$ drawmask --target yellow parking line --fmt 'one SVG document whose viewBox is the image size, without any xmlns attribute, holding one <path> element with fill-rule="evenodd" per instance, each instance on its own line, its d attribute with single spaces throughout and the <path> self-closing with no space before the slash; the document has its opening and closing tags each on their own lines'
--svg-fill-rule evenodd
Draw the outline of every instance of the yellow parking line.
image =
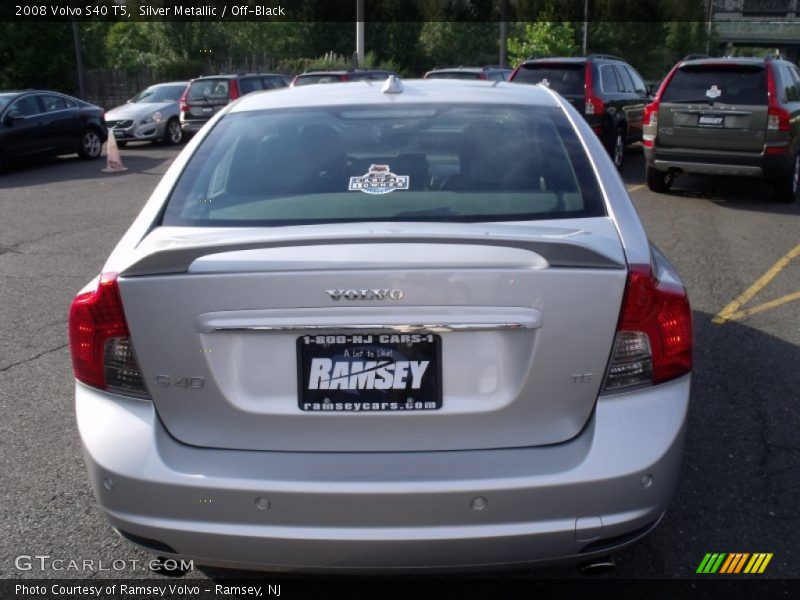
<svg viewBox="0 0 800 600">
<path fill-rule="evenodd" d="M 645 184 L 638 184 L 628 188 L 628 192 L 631 193 L 637 191 L 642 188 L 645 187 Z"/>
<path fill-rule="evenodd" d="M 727 320 L 736 320 L 759 313 L 795 300 L 800 300 L 800 291 L 785 295 L 777 299 L 757 305 L 751 308 L 739 311 L 727 317 Z"/>
<path fill-rule="evenodd" d="M 782 257 L 753 284 L 719 312 L 711 321 L 716 324 L 723 324 L 728 321 L 752 314 L 787 302 L 797 298 L 795 294 L 791 294 L 770 302 L 765 303 L 744 311 L 740 311 L 741 307 L 749 301 L 789 264 L 791 260 L 800 255 L 800 244 Z"/>
</svg>

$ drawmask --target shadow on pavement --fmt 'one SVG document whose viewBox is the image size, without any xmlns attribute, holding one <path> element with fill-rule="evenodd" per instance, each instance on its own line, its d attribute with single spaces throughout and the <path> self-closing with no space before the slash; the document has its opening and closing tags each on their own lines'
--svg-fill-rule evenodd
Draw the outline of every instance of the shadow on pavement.
<svg viewBox="0 0 800 600">
<path fill-rule="evenodd" d="M 67 156 L 16 163 L 7 166 L 0 174 L 0 189 L 7 189 L 49 184 L 68 181 L 110 178 L 124 178 L 126 174 L 147 172 L 152 170 L 175 157 L 174 153 L 161 157 L 149 156 L 145 153 L 134 152 L 140 148 L 121 149 L 122 164 L 129 170 L 121 173 L 106 173 L 102 171 L 106 166 L 106 154 L 95 160 L 83 160 L 75 156 Z M 159 171 L 153 175 L 161 176 L 163 172 Z M 159 148 L 162 152 L 167 149 Z"/>
</svg>

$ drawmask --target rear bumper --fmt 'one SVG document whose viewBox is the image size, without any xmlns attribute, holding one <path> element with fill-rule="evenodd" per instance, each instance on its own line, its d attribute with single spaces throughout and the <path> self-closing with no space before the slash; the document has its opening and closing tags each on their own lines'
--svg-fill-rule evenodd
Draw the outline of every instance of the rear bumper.
<svg viewBox="0 0 800 600">
<path fill-rule="evenodd" d="M 547 447 L 473 451 L 400 453 L 328 453 L 265 452 L 196 448 L 177 442 L 164 430 L 151 403 L 120 397 L 76 384 L 77 419 L 90 478 L 98 501 L 112 525 L 158 553 L 186 556 L 206 564 L 291 570 L 392 570 L 476 568 L 583 560 L 629 544 L 650 531 L 666 509 L 678 477 L 691 379 L 687 376 L 657 387 L 601 399 L 584 432 L 569 442 Z"/>
<path fill-rule="evenodd" d="M 774 179 L 786 176 L 791 173 L 792 165 L 791 154 L 769 155 L 763 152 L 759 153 L 730 152 L 684 149 L 666 149 L 657 146 L 653 148 L 645 147 L 644 152 L 648 166 L 657 170 L 666 172 L 673 170 L 688 173 L 710 175 L 728 175 Z"/>
<path fill-rule="evenodd" d="M 210 119 L 199 119 L 185 120 L 181 119 L 181 126 L 183 130 L 184 134 L 192 135 L 198 132 Z"/>
</svg>

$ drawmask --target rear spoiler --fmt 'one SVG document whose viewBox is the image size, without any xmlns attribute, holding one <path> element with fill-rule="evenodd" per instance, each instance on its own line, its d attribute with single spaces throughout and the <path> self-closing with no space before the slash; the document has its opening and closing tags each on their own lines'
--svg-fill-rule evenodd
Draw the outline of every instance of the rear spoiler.
<svg viewBox="0 0 800 600">
<path fill-rule="evenodd" d="M 273 248 L 326 245 L 387 243 L 398 244 L 452 244 L 507 247 L 530 251 L 544 258 L 550 266 L 559 267 L 602 269 L 618 269 L 627 268 L 625 264 L 584 245 L 574 239 L 563 238 L 583 232 L 579 230 L 563 230 L 563 236 L 547 235 L 548 239 L 531 240 L 507 235 L 490 235 L 488 231 L 469 235 L 439 232 L 434 235 L 427 233 L 411 234 L 404 232 L 393 235 L 382 232 L 368 235 L 341 234 L 261 239 L 244 239 L 219 242 L 219 234 L 211 241 L 207 235 L 199 235 L 196 241 L 190 236 L 163 239 L 151 245 L 145 240 L 136 250 L 129 265 L 120 271 L 120 276 L 132 277 L 186 273 L 195 260 L 208 255 L 227 252 Z"/>
</svg>

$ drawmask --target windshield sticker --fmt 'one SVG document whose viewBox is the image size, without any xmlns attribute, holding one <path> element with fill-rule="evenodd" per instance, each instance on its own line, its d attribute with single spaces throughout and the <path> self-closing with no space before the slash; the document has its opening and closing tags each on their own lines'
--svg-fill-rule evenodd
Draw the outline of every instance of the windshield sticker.
<svg viewBox="0 0 800 600">
<path fill-rule="evenodd" d="M 350 177 L 348 191 L 359 191 L 370 194 L 383 194 L 392 192 L 396 190 L 409 190 L 410 176 L 404 175 L 397 175 L 391 172 L 389 165 L 372 164 L 369 168 L 368 172 L 362 176 Z"/>
<path fill-rule="evenodd" d="M 719 89 L 717 85 L 713 85 L 710 89 L 706 91 L 706 96 L 711 99 L 715 99 L 719 97 L 722 93 L 720 89 Z"/>
<path fill-rule="evenodd" d="M 544 86 L 549 88 L 550 87 L 550 83 L 548 79 L 547 78 L 543 78 L 539 83 Z"/>
</svg>

